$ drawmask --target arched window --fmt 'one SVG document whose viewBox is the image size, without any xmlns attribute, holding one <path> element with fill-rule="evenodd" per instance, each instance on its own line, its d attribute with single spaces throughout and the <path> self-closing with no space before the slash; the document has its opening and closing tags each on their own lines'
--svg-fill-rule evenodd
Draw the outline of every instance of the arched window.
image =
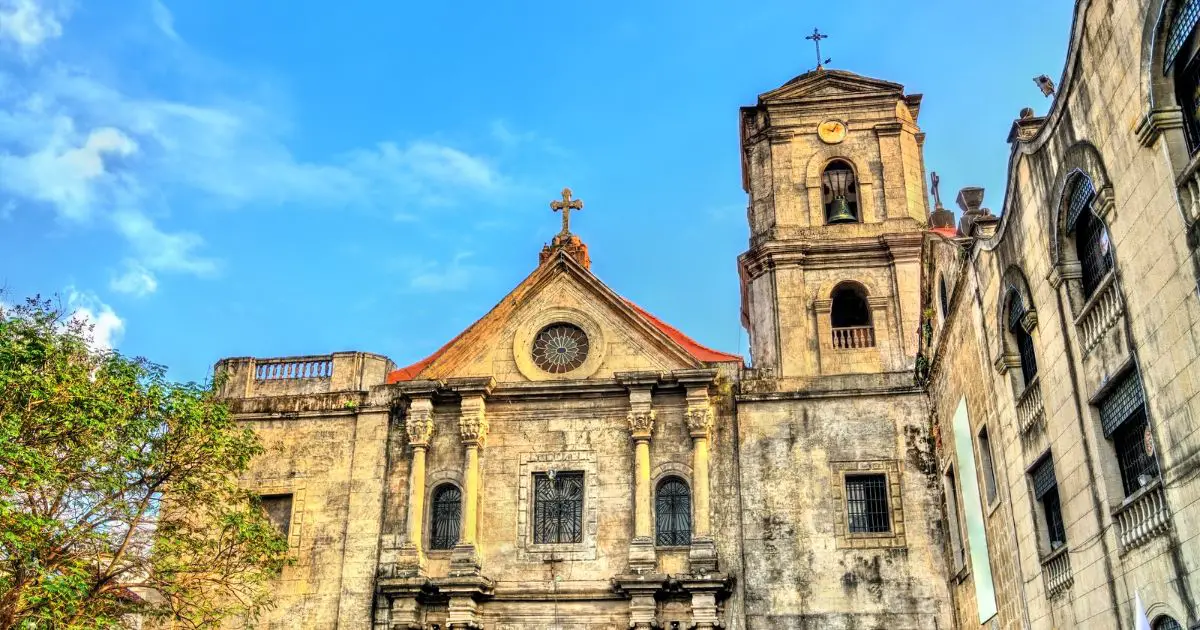
<svg viewBox="0 0 1200 630">
<path fill-rule="evenodd" d="M 656 544 L 660 546 L 676 546 L 689 545 L 691 541 L 691 500 L 689 488 L 682 479 L 673 476 L 664 478 L 657 486 L 655 510 L 656 520 Z"/>
<path fill-rule="evenodd" d="M 844 282 L 836 286 L 831 295 L 831 325 L 833 333 L 833 345 L 835 349 L 849 349 L 875 347 L 874 331 L 868 306 L 866 290 L 859 284 L 852 282 Z"/>
<path fill-rule="evenodd" d="M 1200 53 L 1200 39 L 1195 35 L 1197 23 L 1200 22 L 1200 0 L 1186 0 L 1181 2 L 1167 34 L 1163 72 L 1167 74 L 1174 70 L 1174 90 L 1176 99 L 1184 114 L 1186 136 L 1190 153 L 1195 153 L 1200 147 Z"/>
<path fill-rule="evenodd" d="M 1151 630 L 1182 630 L 1181 625 L 1173 618 L 1168 615 L 1163 615 L 1155 619 Z"/>
<path fill-rule="evenodd" d="M 452 484 L 446 483 L 437 487 L 433 493 L 432 506 L 432 519 L 430 549 L 452 549 L 459 540 L 460 528 L 462 494 L 460 489 Z"/>
<path fill-rule="evenodd" d="M 1009 296 L 1008 329 L 1014 340 L 1019 357 L 1024 386 L 1029 386 L 1037 376 L 1037 365 L 1033 342 L 1031 335 L 1025 328 L 1023 321 L 1027 312 L 1026 308 L 1021 297 L 1015 289 L 1010 289 Z"/>
<path fill-rule="evenodd" d="M 858 188 L 854 172 L 850 164 L 842 160 L 833 160 L 826 167 L 822 175 L 822 197 L 825 208 L 826 221 L 831 224 L 856 222 L 860 220 L 859 209 Z"/>
<path fill-rule="evenodd" d="M 1103 221 L 1093 213 L 1092 208 L 1095 197 L 1095 190 L 1090 178 L 1079 176 L 1077 180 L 1068 205 L 1067 214 L 1067 233 L 1073 235 L 1077 255 L 1081 266 L 1081 281 L 1084 298 L 1088 299 L 1114 266 L 1110 238 Z"/>
</svg>

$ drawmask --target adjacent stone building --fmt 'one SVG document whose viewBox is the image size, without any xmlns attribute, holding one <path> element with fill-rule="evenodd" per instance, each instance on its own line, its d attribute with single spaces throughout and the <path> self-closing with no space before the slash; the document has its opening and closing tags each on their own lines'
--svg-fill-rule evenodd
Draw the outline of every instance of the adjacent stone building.
<svg viewBox="0 0 1200 630">
<path fill-rule="evenodd" d="M 794 78 L 741 110 L 742 184 L 748 195 L 749 248 L 737 260 L 750 360 L 705 347 L 623 297 L 591 273 L 588 248 L 571 230 L 569 213 L 583 206 L 567 189 L 551 206 L 562 214 L 562 229 L 542 251 L 531 274 L 479 320 L 432 355 L 405 367 L 369 353 L 219 361 L 225 395 L 237 415 L 261 436 L 268 450 L 243 479 L 288 537 L 296 560 L 277 581 L 276 607 L 260 621 L 265 627 L 518 630 L 642 628 L 857 630 L 861 629 L 1134 627 L 1135 593 L 1158 630 L 1197 626 L 1197 422 L 1200 418 L 1200 301 L 1197 297 L 1200 121 L 1193 36 L 1200 0 L 1079 0 L 1065 73 L 1046 117 L 1026 111 L 1013 123 L 1008 187 L 998 216 L 983 207 L 983 189 L 962 189 L 957 223 L 925 176 L 919 97 L 898 84 L 822 67 Z"/>
</svg>

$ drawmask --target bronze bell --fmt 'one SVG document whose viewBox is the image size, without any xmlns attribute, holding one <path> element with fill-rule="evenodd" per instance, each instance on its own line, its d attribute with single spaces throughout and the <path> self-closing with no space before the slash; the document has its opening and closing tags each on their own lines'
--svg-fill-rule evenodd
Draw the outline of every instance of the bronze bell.
<svg viewBox="0 0 1200 630">
<path fill-rule="evenodd" d="M 834 198 L 831 204 L 831 211 L 828 219 L 828 223 L 833 224 L 838 223 L 857 222 L 857 217 L 851 209 L 848 202 L 844 196 L 839 196 Z"/>
</svg>

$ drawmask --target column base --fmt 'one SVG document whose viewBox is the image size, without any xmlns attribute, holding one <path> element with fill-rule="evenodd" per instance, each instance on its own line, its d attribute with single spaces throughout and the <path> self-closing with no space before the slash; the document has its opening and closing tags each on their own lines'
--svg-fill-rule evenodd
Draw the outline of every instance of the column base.
<svg viewBox="0 0 1200 630">
<path fill-rule="evenodd" d="M 665 591 L 669 577 L 661 574 L 644 573 L 622 575 L 613 579 L 613 586 L 616 591 L 630 597 L 629 607 L 630 617 L 628 628 L 635 630 L 648 630 L 660 628 L 657 617 L 657 608 L 656 595 L 661 591 Z"/>
<path fill-rule="evenodd" d="M 424 628 L 422 599 L 428 596 L 432 591 L 432 585 L 425 577 L 414 578 L 384 578 L 377 581 L 376 619 L 373 630 L 420 630 Z"/>
<path fill-rule="evenodd" d="M 726 627 L 719 615 L 718 601 L 728 596 L 730 585 L 730 578 L 724 574 L 714 573 L 702 575 L 679 576 L 678 585 L 691 595 L 692 623 L 691 628 L 698 630 L 716 630 Z"/>
<path fill-rule="evenodd" d="M 494 588 L 494 583 L 486 577 L 476 575 L 470 576 L 451 577 L 437 580 L 436 584 L 439 592 L 449 598 L 448 606 L 447 625 L 447 630 L 456 630 L 465 629 L 476 630 L 481 629 L 482 625 L 478 618 L 477 608 L 480 600 L 491 596 Z"/>
<path fill-rule="evenodd" d="M 692 539 L 688 557 L 689 567 L 689 573 L 695 575 L 703 575 L 718 572 L 717 553 L 714 540 L 710 537 L 697 537 Z"/>
<path fill-rule="evenodd" d="M 449 570 L 449 576 L 454 577 L 479 576 L 481 573 L 481 566 L 475 546 L 472 544 L 458 544 L 453 548 Z"/>
<path fill-rule="evenodd" d="M 386 547 L 381 551 L 379 563 L 378 576 L 382 578 L 408 578 L 425 576 L 425 558 L 422 550 L 409 543 L 404 543 L 397 547 Z"/>
<path fill-rule="evenodd" d="M 628 571 L 632 574 L 646 574 L 653 573 L 656 569 L 656 556 L 654 543 L 652 539 L 648 537 L 635 537 L 630 541 L 629 554 Z"/>
</svg>

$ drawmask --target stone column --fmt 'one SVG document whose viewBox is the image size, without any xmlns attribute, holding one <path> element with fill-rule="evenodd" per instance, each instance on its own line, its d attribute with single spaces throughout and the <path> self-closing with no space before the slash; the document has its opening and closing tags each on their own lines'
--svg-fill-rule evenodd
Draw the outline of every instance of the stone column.
<svg viewBox="0 0 1200 630">
<path fill-rule="evenodd" d="M 462 397 L 459 425 L 460 433 L 464 449 L 463 504 L 459 543 L 455 546 L 452 556 L 450 574 L 454 576 L 478 575 L 480 570 L 477 548 L 478 522 L 478 510 L 480 499 L 480 485 L 479 454 L 485 440 L 488 429 L 483 396 L 475 395 Z"/>
<path fill-rule="evenodd" d="M 692 443 L 693 491 L 693 523 L 691 547 L 689 554 L 689 571 L 693 574 L 704 574 L 716 572 L 717 568 L 715 544 L 711 533 L 710 514 L 709 441 L 714 418 L 713 410 L 708 397 L 708 389 L 706 385 L 701 387 L 688 387 L 686 419 Z"/>
<path fill-rule="evenodd" d="M 411 452 L 410 474 L 408 482 L 406 538 L 400 547 L 397 565 L 398 576 L 424 575 L 425 560 L 423 550 L 423 530 L 426 487 L 426 454 L 433 429 L 432 408 L 432 398 L 421 398 L 410 401 L 405 424 L 405 428 Z"/>
<path fill-rule="evenodd" d="M 656 413 L 651 407 L 651 389 L 647 387 L 630 391 L 631 408 L 627 417 L 634 446 L 634 530 L 629 553 L 629 565 L 631 573 L 652 573 L 655 569 L 655 554 L 651 505 L 650 454 L 649 448 Z"/>
</svg>

